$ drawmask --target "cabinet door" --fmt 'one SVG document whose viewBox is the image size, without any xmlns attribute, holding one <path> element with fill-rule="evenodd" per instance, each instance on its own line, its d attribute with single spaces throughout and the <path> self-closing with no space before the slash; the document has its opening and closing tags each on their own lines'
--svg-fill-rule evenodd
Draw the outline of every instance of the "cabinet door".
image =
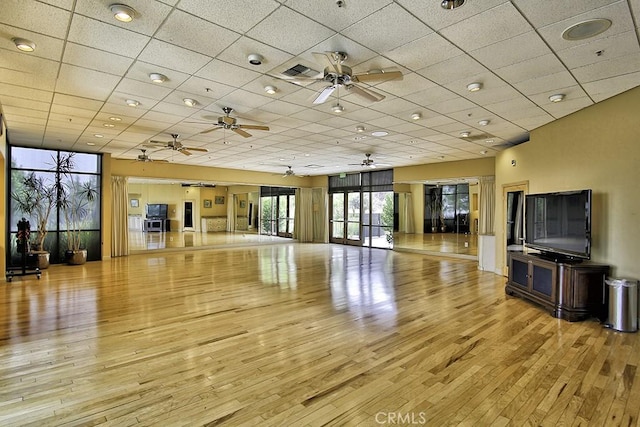
<svg viewBox="0 0 640 427">
<path fill-rule="evenodd" d="M 520 259 L 515 257 L 511 257 L 511 263 L 509 272 L 511 276 L 510 280 L 512 284 L 520 286 L 524 288 L 528 288 L 528 275 L 529 263 L 525 260 Z"/>
<path fill-rule="evenodd" d="M 539 294 L 551 300 L 555 300 L 556 288 L 556 264 L 548 265 L 544 263 L 533 262 L 532 266 L 531 283 L 531 290 L 535 293 Z"/>
</svg>

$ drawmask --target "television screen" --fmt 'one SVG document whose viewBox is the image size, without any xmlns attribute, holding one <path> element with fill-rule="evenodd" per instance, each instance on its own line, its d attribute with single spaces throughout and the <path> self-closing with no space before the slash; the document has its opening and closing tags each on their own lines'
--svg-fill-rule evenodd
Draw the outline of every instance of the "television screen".
<svg viewBox="0 0 640 427">
<path fill-rule="evenodd" d="M 167 219 L 168 205 L 166 204 L 146 204 L 146 217 L 150 219 Z"/>
<path fill-rule="evenodd" d="M 590 259 L 591 237 L 591 190 L 581 190 L 555 193 L 537 194 L 526 195 L 525 215 L 525 223 L 526 227 L 525 240 L 526 246 L 547 253 L 560 254 L 572 258 Z"/>
</svg>

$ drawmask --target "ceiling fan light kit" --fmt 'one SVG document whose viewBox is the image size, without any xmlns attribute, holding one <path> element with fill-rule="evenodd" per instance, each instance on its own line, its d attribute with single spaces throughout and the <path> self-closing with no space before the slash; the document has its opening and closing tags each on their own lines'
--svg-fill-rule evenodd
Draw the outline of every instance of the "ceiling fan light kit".
<svg viewBox="0 0 640 427">
<path fill-rule="evenodd" d="M 201 134 L 205 134 L 219 129 L 230 130 L 245 138 L 251 137 L 252 135 L 243 129 L 249 129 L 269 131 L 271 129 L 267 126 L 259 125 L 249 125 L 241 124 L 237 123 L 236 119 L 229 116 L 234 109 L 230 107 L 223 107 L 222 109 L 226 116 L 218 117 L 218 122 L 214 124 L 214 127 L 201 132 Z"/>
<path fill-rule="evenodd" d="M 359 126 L 355 126 L 357 127 L 355 128 L 357 132 L 361 133 L 365 131 L 365 127 L 361 125 L 357 125 Z"/>
<path fill-rule="evenodd" d="M 13 41 L 17 49 L 23 52 L 32 52 L 34 51 L 36 47 L 35 43 L 27 39 L 21 38 L 12 38 L 11 40 Z"/>
<path fill-rule="evenodd" d="M 248 60 L 249 64 L 256 66 L 261 65 L 263 60 L 263 57 L 259 54 L 253 53 L 248 55 Z"/>
<path fill-rule="evenodd" d="M 344 107 L 340 104 L 336 104 L 331 107 L 333 112 L 337 114 L 339 114 L 343 112 L 344 111 Z"/>
<path fill-rule="evenodd" d="M 127 23 L 132 21 L 136 15 L 136 11 L 129 6 L 122 4 L 113 4 L 109 6 L 111 11 L 114 15 L 114 18 L 119 21 Z"/>
</svg>

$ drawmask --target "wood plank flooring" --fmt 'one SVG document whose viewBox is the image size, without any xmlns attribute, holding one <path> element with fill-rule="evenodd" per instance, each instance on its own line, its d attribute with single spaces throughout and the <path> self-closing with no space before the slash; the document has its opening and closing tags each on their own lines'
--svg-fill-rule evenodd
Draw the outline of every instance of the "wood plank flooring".
<svg viewBox="0 0 640 427">
<path fill-rule="evenodd" d="M 109 426 L 246 426 L 513 425 L 637 425 L 640 408 L 640 336 L 605 330 L 595 321 L 571 323 L 553 318 L 535 305 L 504 295 L 504 278 L 477 270 L 476 262 L 392 251 L 333 245 L 285 243 L 268 246 L 142 254 L 79 266 L 50 266 L 39 281 L 34 277 L 16 278 L 0 291 L 0 426 L 104 425 Z"/>
</svg>

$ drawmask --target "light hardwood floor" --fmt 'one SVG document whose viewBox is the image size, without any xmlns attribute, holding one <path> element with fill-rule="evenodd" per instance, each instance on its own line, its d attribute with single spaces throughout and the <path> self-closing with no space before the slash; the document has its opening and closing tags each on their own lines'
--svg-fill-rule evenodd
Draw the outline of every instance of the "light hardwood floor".
<svg viewBox="0 0 640 427">
<path fill-rule="evenodd" d="M 504 295 L 504 278 L 477 270 L 475 262 L 382 250 L 333 245 L 288 243 L 260 246 L 142 254 L 79 266 L 50 266 L 39 281 L 34 277 L 16 278 L 0 292 L 0 426 L 31 425 L 192 426 L 203 425 L 248 426 L 383 425 L 637 425 L 640 408 L 640 336 L 604 330 L 596 321 L 572 323 L 556 319 L 534 305 Z"/>
</svg>

